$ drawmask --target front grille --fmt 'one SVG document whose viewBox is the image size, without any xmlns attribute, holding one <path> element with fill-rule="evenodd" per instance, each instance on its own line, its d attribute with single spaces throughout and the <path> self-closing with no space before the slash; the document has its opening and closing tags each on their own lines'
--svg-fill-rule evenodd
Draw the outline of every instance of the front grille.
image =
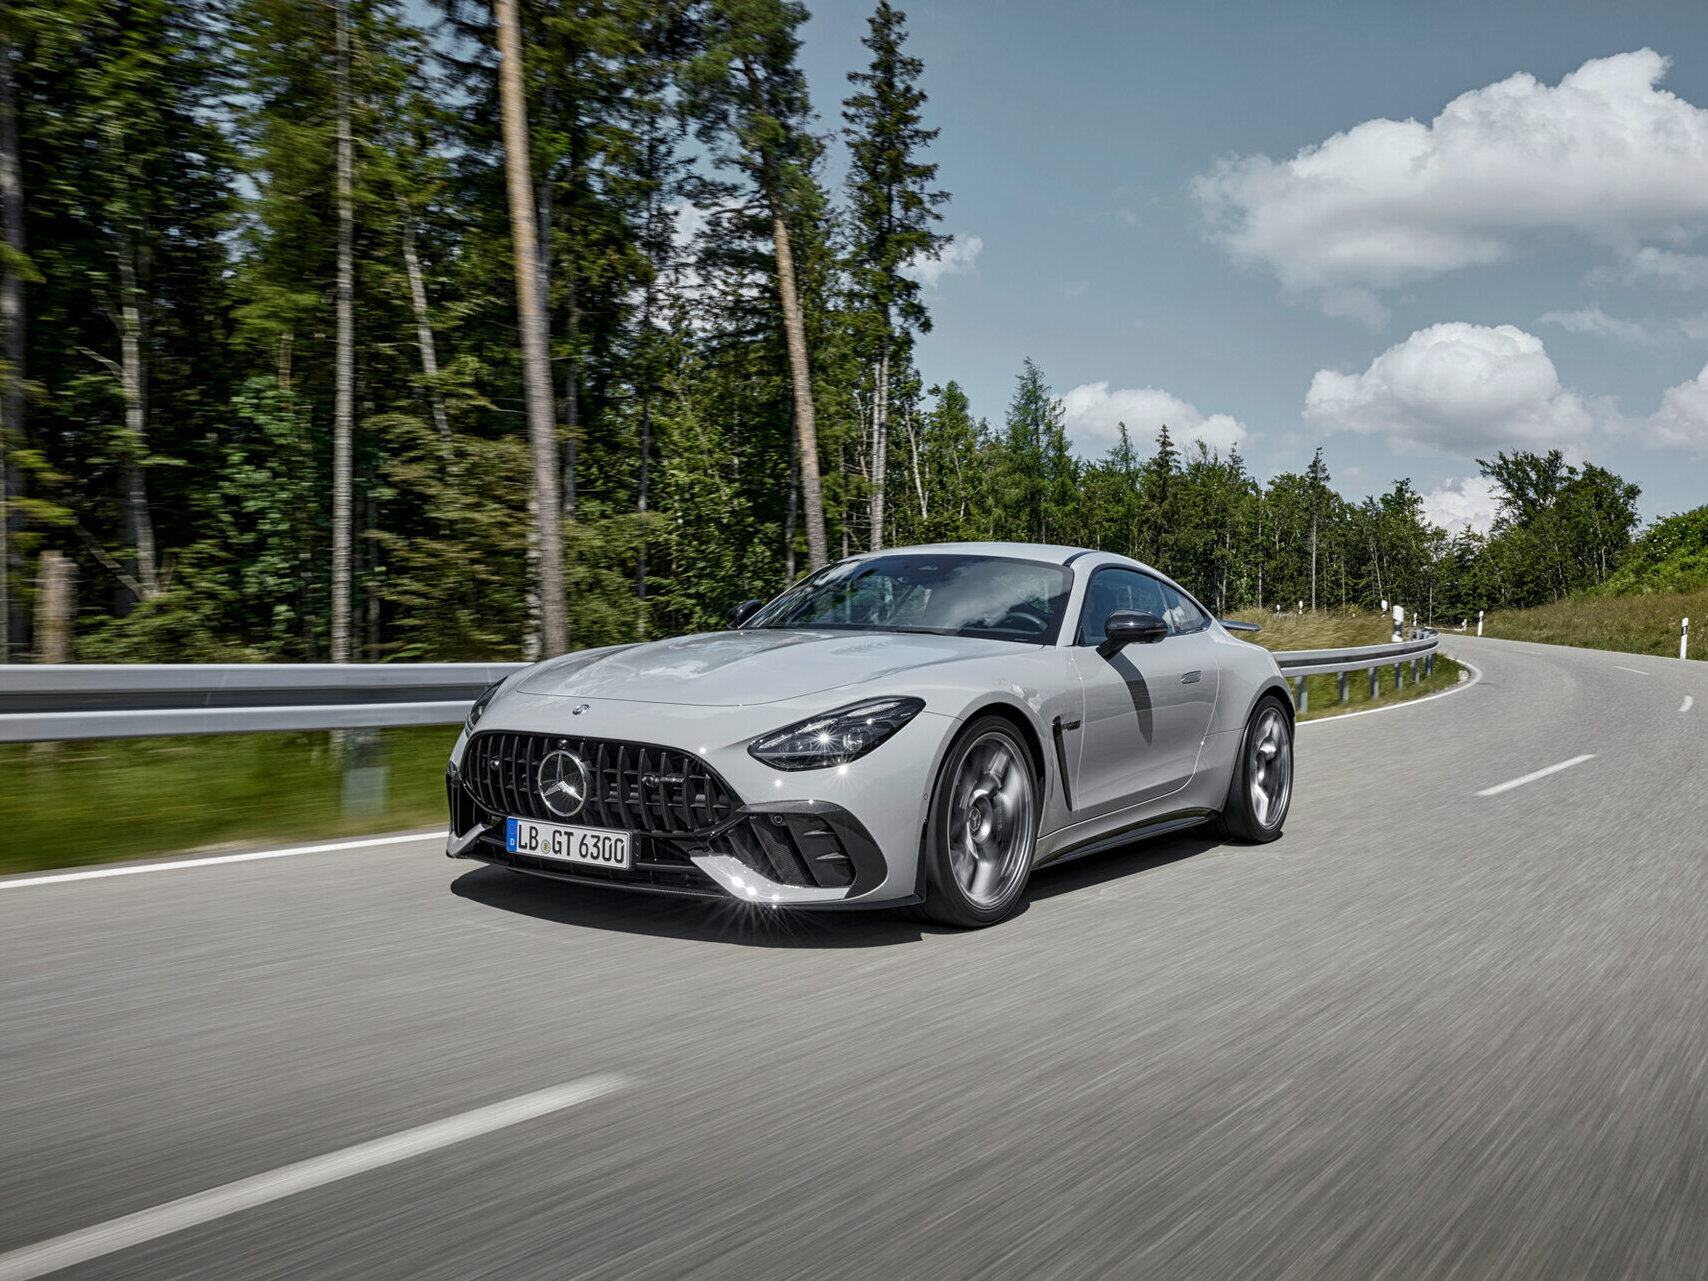
<svg viewBox="0 0 1708 1281">
<path fill-rule="evenodd" d="M 733 791 L 706 763 L 689 753 L 652 745 L 536 734 L 491 732 L 474 735 L 466 748 L 461 769 L 462 784 L 492 814 L 664 835 L 704 833 L 733 817 L 741 804 Z M 549 752 L 562 749 L 575 753 L 588 767 L 593 786 L 582 811 L 568 819 L 551 813 L 538 796 L 537 767 Z"/>
</svg>

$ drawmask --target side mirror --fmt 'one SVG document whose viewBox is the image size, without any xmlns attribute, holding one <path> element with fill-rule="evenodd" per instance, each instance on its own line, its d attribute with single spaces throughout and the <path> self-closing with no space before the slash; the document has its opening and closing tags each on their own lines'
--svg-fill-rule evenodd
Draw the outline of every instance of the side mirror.
<svg viewBox="0 0 1708 1281">
<path fill-rule="evenodd" d="M 1133 610 L 1117 610 L 1109 614 L 1105 623 L 1105 640 L 1097 646 L 1098 653 L 1108 659 L 1129 643 L 1151 644 L 1162 640 L 1168 633 L 1168 626 L 1164 619 L 1152 614 Z"/>
<path fill-rule="evenodd" d="M 765 602 L 757 599 L 751 599 L 742 602 L 736 606 L 729 612 L 726 621 L 729 628 L 738 628 L 762 608 Z"/>
</svg>

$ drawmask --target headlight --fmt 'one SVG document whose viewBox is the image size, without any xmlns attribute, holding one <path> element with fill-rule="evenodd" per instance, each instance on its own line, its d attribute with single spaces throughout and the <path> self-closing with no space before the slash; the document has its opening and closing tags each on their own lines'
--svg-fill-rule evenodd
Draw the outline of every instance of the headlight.
<svg viewBox="0 0 1708 1281">
<path fill-rule="evenodd" d="M 848 763 L 872 751 L 912 719 L 924 706 L 924 701 L 914 697 L 891 697 L 868 700 L 804 720 L 759 738 L 749 746 L 750 755 L 778 770 L 807 770 Z"/>
<path fill-rule="evenodd" d="M 500 680 L 487 688 L 479 695 L 472 705 L 465 720 L 465 730 L 472 732 L 488 706 L 504 682 Z"/>
</svg>

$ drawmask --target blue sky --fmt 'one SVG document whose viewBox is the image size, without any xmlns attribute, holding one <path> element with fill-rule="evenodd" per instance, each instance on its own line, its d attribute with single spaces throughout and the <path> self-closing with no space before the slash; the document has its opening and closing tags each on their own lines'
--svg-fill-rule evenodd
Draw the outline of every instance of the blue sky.
<svg viewBox="0 0 1708 1281">
<path fill-rule="evenodd" d="M 1639 482 L 1647 518 L 1708 503 L 1708 365 L 1708 7 L 1690 4 L 1229 4 L 981 3 L 904 5 L 923 80 L 955 249 L 927 293 L 936 326 L 918 348 L 927 380 L 960 380 L 977 413 L 999 421 L 1023 358 L 1031 356 L 1066 403 L 1070 432 L 1084 454 L 1101 454 L 1118 417 L 1149 441 L 1158 422 L 1221 447 L 1236 441 L 1258 475 L 1303 467 L 1320 443 L 1340 489 L 1362 495 L 1409 475 L 1443 524 L 1486 521 L 1490 506 L 1473 459 L 1501 449 L 1559 447 Z M 823 126 L 838 125 L 846 72 L 864 62 L 865 3 L 819 3 L 804 32 L 803 57 Z"/>
</svg>

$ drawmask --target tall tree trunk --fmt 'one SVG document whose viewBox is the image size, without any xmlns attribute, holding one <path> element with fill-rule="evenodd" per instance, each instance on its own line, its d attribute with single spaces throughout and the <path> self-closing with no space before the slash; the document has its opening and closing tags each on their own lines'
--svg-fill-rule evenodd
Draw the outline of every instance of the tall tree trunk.
<svg viewBox="0 0 1708 1281">
<path fill-rule="evenodd" d="M 17 261 L 23 255 L 23 201 L 19 165 L 12 58 L 9 39 L 0 33 L 0 217 L 4 222 L 4 242 L 9 253 L 0 265 L 0 355 L 5 360 L 0 387 L 0 663 L 9 662 L 14 640 L 13 610 L 10 591 L 13 571 L 12 524 L 15 498 L 21 493 L 20 474 L 7 449 L 8 437 L 23 443 L 24 311 Z"/>
<path fill-rule="evenodd" d="M 564 453 L 562 498 L 565 515 L 573 521 L 576 515 L 578 447 L 580 428 L 578 384 L 578 362 L 576 350 L 578 339 L 578 302 L 574 267 L 571 263 L 566 283 L 567 303 L 566 325 L 568 345 L 565 363 L 565 378 L 564 389 L 566 436 Z"/>
<path fill-rule="evenodd" d="M 792 377 L 800 468 L 801 492 L 806 524 L 809 570 L 815 571 L 827 564 L 828 559 L 816 427 L 802 311 L 799 302 L 789 236 L 779 197 L 774 192 L 770 198 L 778 280 Z"/>
<path fill-rule="evenodd" d="M 451 445 L 451 433 L 443 395 L 438 382 L 439 374 L 435 338 L 430 321 L 423 277 L 415 248 L 413 214 L 406 202 L 400 200 L 402 219 L 402 251 L 411 298 L 424 377 L 427 387 L 431 415 L 442 444 L 448 452 Z"/>
<path fill-rule="evenodd" d="M 121 240 L 119 251 L 121 296 L 120 317 L 121 358 L 120 367 L 128 449 L 124 468 L 125 490 L 125 538 L 136 550 L 141 600 L 157 596 L 159 587 L 154 531 L 148 507 L 143 462 L 147 447 L 145 381 L 143 364 L 141 301 L 135 243 L 128 231 Z"/>
<path fill-rule="evenodd" d="M 538 547 L 538 589 L 541 619 L 541 641 L 546 657 L 567 650 L 567 623 L 564 599 L 562 532 L 550 376 L 543 307 L 540 291 L 522 64 L 516 0 L 494 0 L 500 58 L 500 85 L 526 403 L 533 468 L 534 516 Z"/>
<path fill-rule="evenodd" d="M 72 661 L 73 620 L 75 613 L 75 563 L 58 551 L 42 552 L 37 591 L 35 637 L 35 662 L 46 664 L 64 664 Z"/>
<path fill-rule="evenodd" d="M 1314 614 L 1317 607 L 1317 571 L 1318 549 L 1318 517 L 1313 512 L 1311 538 L 1311 609 Z"/>
<path fill-rule="evenodd" d="M 921 537 L 924 537 L 929 520 L 927 495 L 923 485 L 918 434 L 914 423 L 915 413 L 909 412 L 903 416 L 910 443 L 912 471 L 916 492 L 919 501 Z"/>
<path fill-rule="evenodd" d="M 870 505 L 871 544 L 872 550 L 881 550 L 885 545 L 885 502 L 886 498 L 890 360 L 891 356 L 891 337 L 889 331 L 889 316 L 884 317 L 885 328 L 877 374 L 876 401 L 874 408 L 874 427 L 871 500 Z"/>
<path fill-rule="evenodd" d="M 347 0 L 335 0 L 336 52 L 336 197 L 338 220 L 336 282 L 336 333 L 333 444 L 331 628 L 330 645 L 332 663 L 351 662 L 352 431 L 354 379 L 353 286 L 353 149 L 350 90 L 350 32 Z"/>
<path fill-rule="evenodd" d="M 798 503 L 800 488 L 800 453 L 798 447 L 797 415 L 792 404 L 790 424 L 790 465 L 785 517 L 784 538 L 785 584 L 792 583 L 796 576 L 796 561 L 794 541 L 797 527 Z"/>
</svg>

